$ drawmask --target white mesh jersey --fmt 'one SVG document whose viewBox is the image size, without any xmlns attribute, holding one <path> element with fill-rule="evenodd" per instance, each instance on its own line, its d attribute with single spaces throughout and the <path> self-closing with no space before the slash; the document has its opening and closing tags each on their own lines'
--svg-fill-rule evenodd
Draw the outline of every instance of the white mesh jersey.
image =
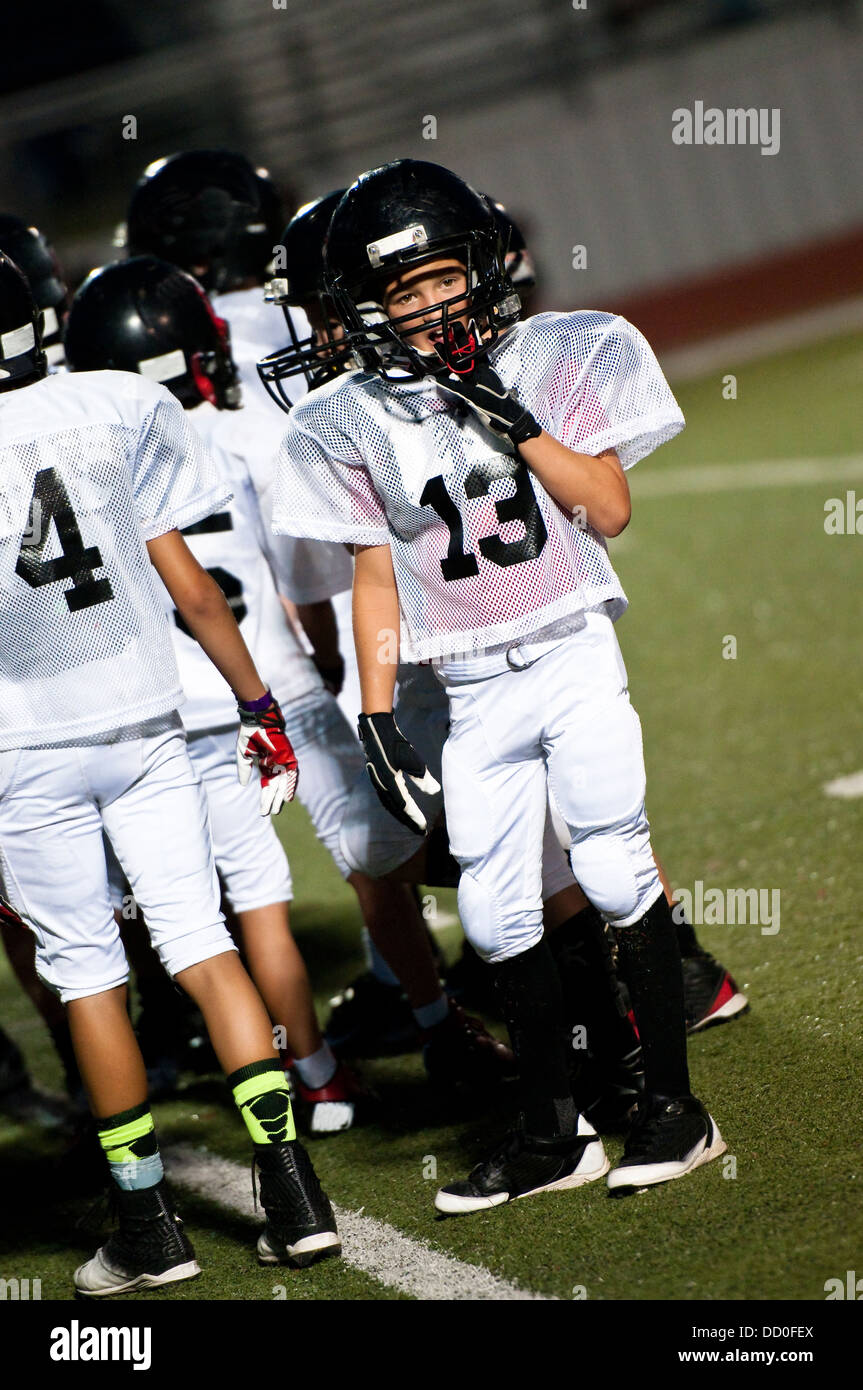
<svg viewBox="0 0 863 1390">
<path fill-rule="evenodd" d="M 582 610 L 602 608 L 616 619 L 627 602 L 599 533 L 577 527 L 505 441 L 496 438 L 433 381 L 391 383 L 371 373 L 357 372 L 308 394 L 292 411 L 280 451 L 273 515 L 275 531 L 370 545 L 390 542 L 404 627 L 403 658 L 415 660 L 482 651 L 536 635 L 551 636 L 575 626 Z M 683 429 L 684 419 L 649 345 L 637 329 L 620 317 L 588 311 L 568 314 L 544 313 L 513 327 L 489 354 L 495 370 L 550 434 L 574 450 L 594 455 L 615 448 L 625 469 Z"/>
<path fill-rule="evenodd" d="M 281 307 L 264 302 L 262 286 L 210 296 L 215 313 L 227 321 L 230 329 L 231 352 L 241 378 L 245 403 L 277 409 L 259 377 L 256 364 L 262 358 L 286 346 L 290 337 Z M 307 392 L 305 377 L 300 373 L 287 381 L 286 387 L 290 400 L 295 403 Z M 296 335 L 301 339 L 309 336 L 311 330 L 304 313 L 297 307 L 289 310 Z"/>
<path fill-rule="evenodd" d="M 205 402 L 187 414 L 190 422 L 207 446 L 226 494 L 233 494 L 224 507 L 183 531 L 188 546 L 224 591 L 262 678 L 268 682 L 282 705 L 323 687 L 320 676 L 287 622 L 266 553 L 268 540 L 247 456 L 257 437 L 251 410 L 221 411 Z M 185 701 L 180 714 L 189 733 L 237 724 L 237 705 L 233 692 L 185 627 L 164 586 L 159 582 L 163 602 L 170 619 Z"/>
<path fill-rule="evenodd" d="M 186 422 L 184 411 L 165 388 L 128 372 L 57 374 L 0 396 L 0 714 L 0 749 L 50 746 L 129 726 L 177 707 L 183 698 L 171 641 L 145 542 L 208 516 L 228 499 L 204 448 Z"/>
<path fill-rule="evenodd" d="M 275 455 L 284 431 L 282 413 L 269 396 L 258 375 L 255 364 L 263 357 L 285 346 L 289 336 L 281 309 L 263 302 L 261 287 L 212 296 L 214 311 L 228 321 L 231 333 L 231 350 L 242 380 L 245 424 L 251 424 L 251 406 L 258 412 L 255 422 L 255 447 L 247 455 L 266 516 L 272 504 L 271 488 L 275 475 Z M 271 557 L 280 593 L 296 604 L 315 603 L 350 589 L 352 582 L 352 559 L 341 545 L 316 543 L 295 537 L 273 537 L 270 531 Z M 285 382 L 290 400 L 295 403 L 307 392 L 305 377 L 300 373 Z M 289 309 L 296 334 L 301 340 L 310 334 L 309 324 L 301 309 Z M 266 422 L 271 421 L 272 436 Z"/>
</svg>

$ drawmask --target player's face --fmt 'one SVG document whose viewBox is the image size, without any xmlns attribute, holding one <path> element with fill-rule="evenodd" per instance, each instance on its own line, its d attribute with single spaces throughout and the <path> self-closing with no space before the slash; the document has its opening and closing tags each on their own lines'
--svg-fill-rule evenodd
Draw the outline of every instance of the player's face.
<svg viewBox="0 0 863 1390">
<path fill-rule="evenodd" d="M 318 301 L 310 301 L 303 306 L 311 328 L 314 344 L 318 346 L 325 347 L 342 340 L 344 336 L 344 329 L 339 319 L 332 315 L 325 319 Z"/>
<path fill-rule="evenodd" d="M 390 319 L 402 319 L 407 315 L 412 316 L 399 326 L 400 331 L 440 318 L 440 310 L 436 307 L 443 301 L 456 301 L 450 305 L 450 321 L 459 321 L 466 326 L 469 315 L 469 301 L 467 297 L 467 277 L 464 265 L 450 257 L 429 262 L 407 270 L 387 285 L 383 297 L 383 308 Z M 435 344 L 443 340 L 442 330 L 438 326 L 427 332 L 422 331 L 411 334 L 410 343 L 418 352 L 428 354 L 435 352 Z"/>
</svg>

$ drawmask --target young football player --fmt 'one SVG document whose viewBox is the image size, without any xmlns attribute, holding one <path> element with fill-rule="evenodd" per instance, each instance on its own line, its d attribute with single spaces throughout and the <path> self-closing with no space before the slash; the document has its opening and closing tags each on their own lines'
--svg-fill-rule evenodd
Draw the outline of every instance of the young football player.
<svg viewBox="0 0 863 1390">
<path fill-rule="evenodd" d="M 289 413 L 297 387 L 284 387 L 302 372 L 310 389 L 355 366 L 337 316 L 323 284 L 323 245 L 331 217 L 345 190 L 338 190 L 301 209 L 290 222 L 279 248 L 287 273 L 269 285 L 268 295 L 282 305 L 292 344 L 259 363 L 261 378 L 275 402 Z M 349 862 L 371 873 L 404 873 L 408 859 L 417 881 L 435 883 L 439 856 L 433 843 L 431 869 L 424 851 L 415 852 L 410 836 L 367 807 L 370 789 L 365 780 L 357 786 L 342 829 L 343 850 Z M 674 917 L 683 966 L 687 1031 L 694 1032 L 732 1018 L 747 1010 L 748 1002 L 725 967 L 703 948 L 677 906 Z M 445 692 L 436 681 L 427 679 L 428 666 L 404 664 L 399 668 L 397 697 L 398 721 L 435 776 L 439 778 L 440 752 L 449 723 Z M 543 893 L 547 926 L 563 928 L 552 948 L 580 958 L 586 950 L 596 960 L 595 943 L 585 936 L 589 919 L 595 919 L 578 889 L 559 890 L 566 895 L 557 899 L 558 882 L 547 873 Z M 523 308 L 535 285 L 535 268 L 521 232 L 501 204 L 487 198 L 502 241 L 507 277 L 518 292 Z M 386 990 L 363 986 L 370 1012 L 383 1012 Z M 308 338 L 300 339 L 291 316 L 301 309 L 313 330 Z M 483 977 L 469 966 L 476 957 L 468 945 L 465 970 L 456 969 L 455 977 L 479 981 Z M 552 819 L 564 848 L 569 834 L 551 802 Z M 656 862 L 670 906 L 675 906 L 662 863 Z M 553 838 L 547 833 L 543 862 L 553 864 Z M 346 1007 L 356 1014 L 359 1000 L 351 997 Z M 376 971 L 379 980 L 387 981 L 386 965 Z M 347 585 L 341 574 L 333 594 Z"/>
<path fill-rule="evenodd" d="M 604 964 L 582 985 L 585 955 L 596 964 L 600 955 L 587 928 L 594 915 L 576 884 L 548 818 L 543 843 L 543 896 L 546 925 L 559 928 L 553 946 L 567 977 L 571 1024 L 589 1025 L 590 1048 L 571 1050 L 570 1061 L 579 1072 L 582 1103 L 593 1115 L 600 1104 L 603 1114 L 621 1117 L 636 1098 L 639 1075 L 637 1042 L 630 1023 L 618 1010 L 616 991 L 610 991 Z M 301 373 L 312 390 L 356 366 L 322 281 L 324 242 L 330 219 L 345 190 L 338 190 L 298 210 L 286 229 L 279 248 L 285 274 L 270 283 L 267 296 L 283 306 L 291 344 L 258 364 L 261 377 L 274 400 L 289 414 L 295 396 L 283 384 Z M 449 851 L 445 827 L 436 824 L 442 809 L 440 789 L 422 798 L 430 833 L 418 850 L 415 825 L 401 825 L 379 800 L 368 777 L 362 775 L 354 785 L 341 827 L 341 847 L 348 864 L 367 873 L 433 885 L 456 886 L 459 870 Z M 335 1004 L 327 1029 L 342 1047 L 361 1051 L 389 1044 L 402 1024 L 400 983 L 380 957 L 372 953 L 369 971 L 353 982 Z M 421 754 L 437 783 L 440 779 L 441 755 L 449 726 L 449 702 L 429 663 L 399 663 L 395 709 L 401 730 Z M 312 329 L 308 338 L 298 338 L 290 313 L 301 308 Z M 488 1007 L 487 981 L 476 979 L 475 994 Z M 486 973 L 473 952 L 478 978 Z"/>
<path fill-rule="evenodd" d="M 609 944 L 600 917 L 586 901 L 557 845 L 554 828 L 559 816 L 547 819 L 543 848 L 543 915 L 562 980 L 568 1034 L 579 1028 L 586 1046 L 569 1050 L 574 1089 L 583 1112 L 599 1128 L 618 1127 L 638 1094 L 640 1056 L 613 971 L 609 969 Z M 261 377 L 274 400 L 289 414 L 293 401 L 283 384 L 302 372 L 311 390 L 355 366 L 323 281 L 323 245 L 331 217 L 343 193 L 341 189 L 305 206 L 292 218 L 278 250 L 286 273 L 268 286 L 268 297 L 283 305 L 302 309 L 313 331 L 307 339 L 300 340 L 284 307 L 291 344 L 258 364 Z M 441 794 L 423 798 L 423 810 L 433 831 L 418 851 L 414 831 L 400 825 L 376 798 L 370 781 L 364 777 L 356 784 L 341 828 L 342 851 L 350 864 L 372 874 L 386 874 L 425 883 L 457 884 L 458 868 L 450 856 L 444 827 L 434 825 L 443 804 Z M 401 1024 L 399 983 L 381 960 L 372 956 L 369 971 L 354 981 L 335 1004 L 328 1026 L 328 1034 L 356 1050 L 378 1047 L 383 1034 L 389 1040 Z M 427 663 L 399 665 L 395 709 L 398 725 L 438 782 L 441 775 L 441 754 L 450 721 L 446 694 Z M 521 237 L 499 205 L 491 204 L 506 253 L 507 275 L 522 289 L 532 282 L 532 265 Z M 462 959 L 447 976 L 448 986 L 467 992 L 483 1009 L 491 1008 L 488 972 L 467 943 Z"/>
<path fill-rule="evenodd" d="M 107 833 L 141 907 L 164 967 L 198 1004 L 253 1142 L 267 1224 L 257 1243 L 261 1262 L 307 1262 L 340 1249 L 329 1203 L 295 1134 L 289 1096 L 264 1005 L 242 966 L 221 916 L 203 789 L 190 764 L 177 708 L 183 696 L 155 574 L 237 698 L 240 720 L 236 767 L 243 782 L 260 766 L 262 809 L 274 812 L 293 795 L 298 770 L 278 705 L 259 676 L 219 587 L 191 556 L 179 531 L 221 511 L 229 497 L 175 399 L 156 383 L 127 373 L 47 374 L 38 314 L 25 279 L 11 261 L 0 256 L 0 449 L 4 481 L 0 551 L 0 602 L 4 637 L 0 657 L 0 874 L 11 905 L 35 934 L 38 974 L 66 1005 L 74 1048 L 118 1204 L 120 1229 L 74 1276 L 78 1292 L 100 1297 L 191 1278 L 200 1271 L 168 1193 L 147 1098 L 145 1069 L 125 1007 L 128 970 L 108 894 L 102 835 Z M 201 354 L 195 370 L 216 383 L 229 371 L 224 353 Z"/>
<path fill-rule="evenodd" d="M 644 1052 L 646 1094 L 609 1187 L 619 1193 L 682 1176 L 725 1151 L 718 1129 L 689 1086 L 680 957 L 673 923 L 653 857 L 645 814 L 642 742 L 612 624 L 627 605 L 603 541 L 626 526 L 631 511 L 624 470 L 683 428 L 682 417 L 647 343 L 631 325 L 607 313 L 545 314 L 518 324 L 519 302 L 505 276 L 500 239 L 488 204 L 457 176 L 435 165 L 404 159 L 361 176 L 334 212 L 327 239 L 328 288 L 364 369 L 312 392 L 293 409 L 281 448 L 274 529 L 355 544 L 354 627 L 363 696 L 361 733 L 373 779 L 394 813 L 426 830 L 420 799 L 431 776 L 392 718 L 400 624 L 416 659 L 432 658 L 450 701 L 451 726 L 443 757 L 443 783 L 452 851 L 460 863 L 459 906 L 467 936 L 493 967 L 522 1080 L 522 1122 L 466 1181 L 445 1186 L 435 1200 L 441 1212 L 483 1209 L 542 1189 L 577 1186 L 609 1170 L 602 1143 L 577 1112 L 570 1093 L 559 976 L 542 930 L 541 849 L 549 785 L 571 835 L 571 869 L 588 897 L 614 927 Z"/>
</svg>

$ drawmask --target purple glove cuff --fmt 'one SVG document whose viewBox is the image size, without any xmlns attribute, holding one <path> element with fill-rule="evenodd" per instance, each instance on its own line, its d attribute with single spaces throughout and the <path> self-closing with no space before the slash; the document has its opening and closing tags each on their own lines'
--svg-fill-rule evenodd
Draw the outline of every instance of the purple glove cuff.
<svg viewBox="0 0 863 1390">
<path fill-rule="evenodd" d="M 238 705 L 241 711 L 252 713 L 260 713 L 267 709 L 273 702 L 273 696 L 271 690 L 268 689 L 264 696 L 250 702 L 238 701 Z"/>
</svg>

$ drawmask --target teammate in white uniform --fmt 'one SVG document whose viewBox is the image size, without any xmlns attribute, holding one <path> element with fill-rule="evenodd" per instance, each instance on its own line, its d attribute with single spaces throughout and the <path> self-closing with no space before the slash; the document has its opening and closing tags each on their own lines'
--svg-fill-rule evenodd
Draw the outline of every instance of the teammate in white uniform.
<svg viewBox="0 0 863 1390">
<path fill-rule="evenodd" d="M 272 674 L 272 688 L 291 726 L 289 737 L 304 761 L 300 793 L 321 839 L 329 848 L 344 878 L 351 875 L 338 850 L 339 819 L 350 780 L 362 767 L 361 750 L 285 618 L 265 549 L 270 547 L 248 461 L 252 441 L 265 457 L 273 455 L 277 440 L 269 417 L 239 409 L 239 390 L 235 382 L 216 392 L 195 366 L 208 351 L 216 323 L 197 283 L 154 257 L 140 257 L 94 272 L 76 297 L 66 340 L 72 371 L 112 368 L 156 374 L 187 410 L 193 427 L 215 462 L 217 475 L 232 499 L 224 509 L 183 530 L 192 553 L 222 589 L 258 666 Z M 251 788 L 237 784 L 232 695 L 192 636 L 163 585 L 160 594 L 170 623 L 186 702 L 183 711 L 190 757 L 207 793 L 215 859 L 228 901 L 237 917 L 250 970 L 298 1072 L 300 1097 L 309 1107 L 311 1132 L 322 1134 L 350 1127 L 358 1085 L 324 1043 L 316 1018 L 308 975 L 290 931 L 288 906 L 293 890 L 287 859 L 269 818 L 260 817 Z"/>
<path fill-rule="evenodd" d="M 156 587 L 154 565 L 178 608 L 241 702 L 238 771 L 247 781 L 253 759 L 261 766 L 261 803 L 275 811 L 292 792 L 297 768 L 277 705 L 258 674 L 218 586 L 191 557 L 178 530 L 222 509 L 229 498 L 174 398 L 154 383 L 123 373 L 49 376 L 39 340 L 40 319 L 22 274 L 0 256 L 0 445 L 4 482 L 0 535 L 0 598 L 4 638 L 0 660 L 0 873 L 7 899 L 36 935 L 38 974 L 67 1007 L 76 1056 L 119 1199 L 120 1229 L 74 1276 L 79 1292 L 99 1296 L 193 1277 L 199 1270 L 167 1192 L 146 1093 L 146 1071 L 126 1012 L 126 963 L 109 899 L 102 835 L 107 832 L 147 918 L 152 941 L 166 969 L 198 1003 L 256 1148 L 268 1225 L 259 1242 L 260 1259 L 309 1258 L 339 1250 L 331 1210 L 294 1132 L 289 1102 L 265 1007 L 240 963 L 221 916 L 203 791 L 189 763 L 177 707 L 183 698 L 168 628 Z M 216 383 L 228 365 L 216 341 L 197 369 Z"/>
<path fill-rule="evenodd" d="M 629 522 L 629 498 L 623 470 L 679 431 L 684 421 L 648 346 L 631 324 L 604 314 L 544 315 L 517 325 L 519 305 L 504 274 L 500 241 L 488 205 L 457 177 L 434 165 L 406 160 L 369 173 L 350 188 L 333 216 L 327 240 L 328 286 L 365 369 L 315 391 L 296 407 L 287 424 L 274 509 L 274 529 L 355 543 L 354 622 L 365 712 L 360 721 L 372 777 L 395 816 L 426 830 L 420 794 L 434 782 L 391 714 L 399 624 L 404 622 L 415 658 L 432 658 L 450 699 L 451 731 L 443 756 L 443 780 L 452 849 L 462 868 L 458 900 L 467 935 L 494 968 L 521 1075 L 525 1122 L 466 1181 L 443 1188 L 435 1201 L 443 1212 L 473 1211 L 548 1187 L 579 1185 L 608 1171 L 601 1143 L 575 1112 L 568 1084 L 558 975 L 542 933 L 541 853 L 548 781 L 571 833 L 571 867 L 588 896 L 614 926 L 644 1050 L 647 1093 L 609 1187 L 620 1192 L 681 1176 L 725 1150 L 715 1124 L 689 1089 L 680 962 L 672 921 L 652 856 L 645 813 L 641 738 L 612 624 L 627 603 L 602 539 Z"/>
<path fill-rule="evenodd" d="M 243 294 L 243 332 L 251 337 L 257 330 L 246 281 L 262 274 L 262 262 L 250 276 L 249 240 L 260 220 L 259 179 L 245 157 L 223 151 L 190 151 L 150 166 L 132 196 L 127 221 L 130 248 L 178 259 L 183 266 L 200 272 L 204 284 Z M 349 880 L 357 893 L 370 937 L 403 984 L 425 1043 L 424 1057 L 429 1074 L 449 1084 L 456 1079 L 482 1084 L 512 1070 L 510 1049 L 491 1037 L 479 1023 L 450 1007 L 429 948 L 423 920 L 407 886 L 376 880 L 360 872 L 351 872 Z M 273 537 L 273 562 L 281 591 L 296 604 L 306 631 L 318 586 L 348 559 L 343 547 Z M 305 720 L 317 746 L 326 768 L 319 782 L 325 797 L 335 778 L 343 788 L 327 809 L 330 826 L 340 822 L 351 786 L 362 776 L 360 746 L 333 706 L 324 699 Z M 270 433 L 246 427 L 242 416 L 247 456 L 265 512 L 270 508 L 267 492 L 276 461 Z M 304 317 L 287 315 L 287 325 L 294 338 L 303 330 Z M 278 321 L 281 317 L 259 300 L 258 311 Z M 318 669 L 327 676 L 325 653 L 316 652 Z M 347 872 L 337 850 L 336 861 Z"/>
<path fill-rule="evenodd" d="M 570 1052 L 581 1106 L 605 1126 L 619 1124 L 636 1098 L 640 1075 L 638 1042 L 607 966 L 601 924 L 578 887 L 548 817 L 543 844 L 543 896 L 545 926 L 556 929 L 551 944 L 562 965 L 568 1022 L 588 1030 L 589 1047 Z M 288 306 L 303 308 L 315 333 L 302 342 L 291 330 L 291 344 L 258 364 L 261 377 L 275 402 L 289 414 L 296 394 L 289 386 L 301 374 L 312 390 L 356 366 L 340 339 L 341 329 L 322 283 L 324 240 L 331 216 L 343 193 L 341 189 L 299 210 L 285 231 L 280 249 L 286 275 L 273 281 L 267 292 L 288 311 Z M 424 811 L 432 831 L 418 850 L 415 828 L 401 825 L 380 802 L 369 779 L 363 775 L 354 787 L 341 827 L 342 850 L 349 863 L 374 875 L 387 874 L 407 881 L 455 886 L 460 870 L 450 854 L 445 826 L 436 824 L 444 802 L 440 791 L 423 798 Z M 378 953 L 371 953 L 370 972 L 360 976 L 334 1004 L 327 1031 L 345 1047 L 374 1050 L 379 1038 L 386 1044 L 404 1028 L 399 984 Z M 449 728 L 449 703 L 430 663 L 399 663 L 394 709 L 401 729 L 439 783 L 442 751 Z M 469 946 L 453 978 L 485 1007 L 489 1007 L 490 975 Z"/>
</svg>

